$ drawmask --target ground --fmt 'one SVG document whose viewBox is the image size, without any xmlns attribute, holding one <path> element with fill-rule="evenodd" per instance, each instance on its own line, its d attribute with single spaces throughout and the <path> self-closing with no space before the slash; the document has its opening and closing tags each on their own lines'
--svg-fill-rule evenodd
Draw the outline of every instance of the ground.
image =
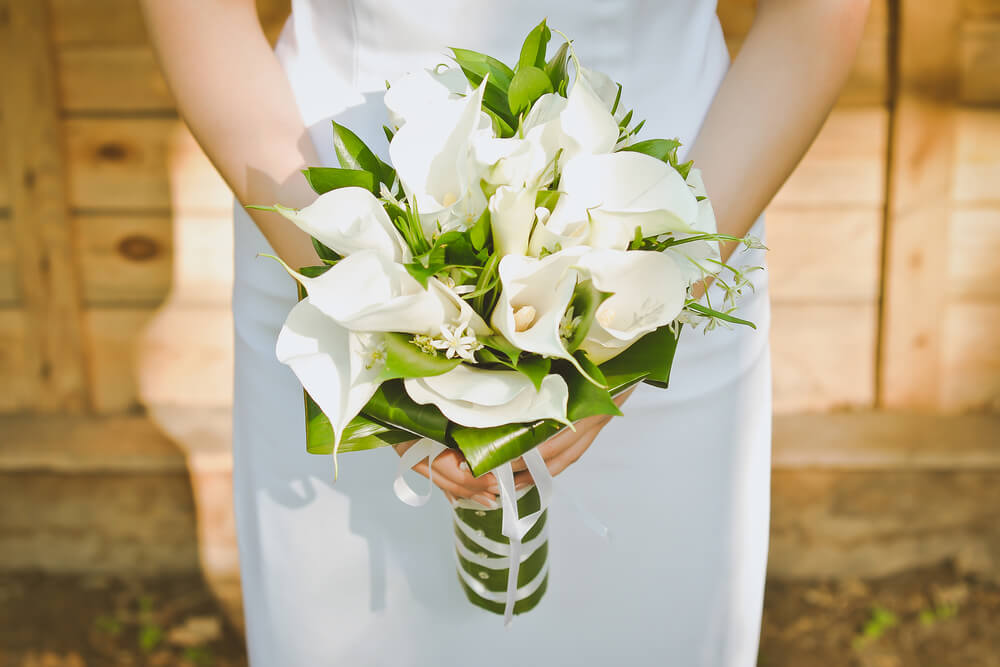
<svg viewBox="0 0 1000 667">
<path fill-rule="evenodd" d="M 768 582 L 759 666 L 768 667 L 1000 667 L 1000 585 L 955 571 L 949 564 L 873 580 Z M 181 667 L 227 667 L 245 664 L 241 635 L 229 624 L 198 575 L 183 575 L 146 579 L 97 576 L 48 576 L 38 573 L 0 574 L 0 667 L 64 667 L 138 665 Z"/>
</svg>

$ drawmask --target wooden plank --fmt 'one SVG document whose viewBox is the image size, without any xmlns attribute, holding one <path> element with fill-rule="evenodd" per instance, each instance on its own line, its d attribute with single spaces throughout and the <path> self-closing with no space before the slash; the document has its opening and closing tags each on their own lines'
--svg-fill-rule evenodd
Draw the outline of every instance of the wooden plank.
<svg viewBox="0 0 1000 667">
<path fill-rule="evenodd" d="M 61 46 L 102 45 L 137 45 L 147 42 L 147 35 L 138 3 L 134 0 L 49 0 L 53 15 L 53 33 L 55 41 Z M 258 15 L 266 34 L 273 43 L 289 11 L 291 0 L 257 0 Z"/>
<path fill-rule="evenodd" d="M 9 213 L 10 200 L 9 185 L 9 179 L 7 163 L 7 152 L 5 144 L 6 138 L 5 122 L 3 118 L 3 105 L 0 103 L 0 210 L 5 214 Z M 5 73 L 0 71 L 0 85 L 5 85 Z"/>
<path fill-rule="evenodd" d="M 831 206 L 856 205 L 880 206 L 884 203 L 885 161 L 888 126 L 888 113 L 883 107 L 865 108 L 840 108 L 834 110 L 803 160 L 774 199 L 774 204 L 784 206 Z"/>
<path fill-rule="evenodd" d="M 838 101 L 840 106 L 880 106 L 888 103 L 888 81 L 887 44 L 889 28 L 888 9 L 888 0 L 875 0 L 871 5 L 858 53 Z M 730 54 L 735 57 L 752 25 L 755 13 L 755 0 L 720 0 L 717 9 Z"/>
<path fill-rule="evenodd" d="M 779 469 L 806 468 L 865 470 L 1000 470 L 1000 415 L 976 414 L 949 416 L 894 412 L 862 411 L 849 413 L 782 415 L 774 419 L 772 466 Z"/>
<path fill-rule="evenodd" d="M 97 414 L 111 414 L 140 410 L 137 386 L 137 369 L 139 344 L 155 314 L 155 309 L 127 308 L 118 309 L 100 308 L 85 310 L 85 325 L 87 333 L 87 350 L 91 368 L 89 377 L 92 408 Z"/>
<path fill-rule="evenodd" d="M 133 305 L 157 306 L 166 297 L 171 285 L 173 254 L 170 217 L 163 215 L 135 215 L 122 216 L 102 215 L 83 215 L 75 217 L 78 234 L 78 251 L 83 283 L 84 299 L 88 306 Z"/>
<path fill-rule="evenodd" d="M 1000 302 L 961 302 L 949 305 L 944 318 L 942 359 L 945 371 L 942 378 L 940 392 L 941 408 L 949 412 L 960 412 L 969 410 L 1000 412 L 1000 334 Z"/>
<path fill-rule="evenodd" d="M 0 216 L 0 307 L 11 307 L 16 305 L 20 297 L 12 226 L 10 220 L 4 216 Z"/>
<path fill-rule="evenodd" d="M 1000 104 L 1000 19 L 984 21 L 966 21 L 962 31 L 960 57 L 960 97 L 963 102 L 974 104 Z"/>
<path fill-rule="evenodd" d="M 42 385 L 35 408 L 45 411 L 82 410 L 86 401 L 76 269 L 74 262 L 71 223 L 67 216 L 61 144 L 58 121 L 54 64 L 49 44 L 46 5 L 32 0 L 1 0 L 0 11 L 0 71 L 5 71 L 5 90 L 2 98 L 10 187 L 13 235 L 18 261 L 19 282 L 33 344 L 25 357 L 27 372 L 40 378 Z"/>
<path fill-rule="evenodd" d="M 955 201 L 964 204 L 989 204 L 1000 207 L 1000 123 L 1000 114 L 996 110 L 976 109 L 962 109 L 955 114 L 956 136 L 956 160 L 952 195 Z"/>
<path fill-rule="evenodd" d="M 32 337 L 29 331 L 29 319 L 24 309 L 8 308 L 0 308 L 0 388 L 0 413 L 12 413 L 28 410 L 34 406 L 41 390 L 41 382 L 35 368 L 29 365 L 34 347 Z"/>
<path fill-rule="evenodd" d="M 75 208 L 96 211 L 208 211 L 223 212 L 231 209 L 232 195 L 180 120 L 161 118 L 72 118 L 64 122 L 67 145 L 70 203 Z"/>
<path fill-rule="evenodd" d="M 231 213 L 227 210 L 224 214 L 210 215 L 177 215 L 172 222 L 174 237 L 173 295 L 189 306 L 216 306 L 228 310 L 231 301 L 234 253 L 233 242 L 233 222 Z"/>
<path fill-rule="evenodd" d="M 963 14 L 968 19 L 1000 19 L 1000 5 L 994 0 L 963 0 Z"/>
<path fill-rule="evenodd" d="M 1000 302 L 1000 207 L 971 207 L 952 210 L 949 239 L 949 270 L 947 276 L 948 295 L 950 300 L 975 300 Z"/>
<path fill-rule="evenodd" d="M 945 0 L 931 4 L 915 0 L 901 0 L 896 111 L 891 147 L 884 292 L 880 349 L 879 402 L 883 407 L 933 410 L 939 407 L 939 390 L 943 377 L 941 362 L 941 320 L 947 289 L 943 278 L 947 273 L 948 253 L 942 221 L 948 220 L 956 149 L 954 111 L 957 95 L 957 72 L 960 13 L 960 0 Z"/>
<path fill-rule="evenodd" d="M 873 207 L 820 208 L 775 206 L 767 210 L 767 244 L 770 250 L 767 255 L 772 301 L 786 303 L 874 303 L 878 297 L 880 274 L 880 244 L 882 211 Z"/>
<path fill-rule="evenodd" d="M 871 407 L 874 396 L 874 366 L 876 327 L 876 306 L 872 304 L 816 305 L 774 303 L 772 310 L 771 340 L 773 360 L 774 408 L 776 413 L 811 412 Z"/>
<path fill-rule="evenodd" d="M 116 45 L 79 49 L 67 49 L 58 53 L 60 99 L 63 110 L 71 113 L 92 112 L 171 112 L 174 107 L 174 101 L 158 67 L 152 50 L 147 45 Z"/>
</svg>

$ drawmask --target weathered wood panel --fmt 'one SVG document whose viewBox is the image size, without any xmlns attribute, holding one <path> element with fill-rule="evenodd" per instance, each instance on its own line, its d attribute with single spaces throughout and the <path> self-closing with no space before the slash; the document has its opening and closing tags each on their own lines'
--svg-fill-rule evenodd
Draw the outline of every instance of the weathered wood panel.
<svg viewBox="0 0 1000 667">
<path fill-rule="evenodd" d="M 942 381 L 940 314 L 945 306 L 947 289 L 942 278 L 947 274 L 948 253 L 942 227 L 948 219 L 956 150 L 954 107 L 956 99 L 960 8 L 959 0 L 950 0 L 929 4 L 916 0 L 902 0 L 899 36 L 899 86 L 892 144 L 886 247 L 885 297 L 882 317 L 879 402 L 887 408 L 906 407 L 932 410 L 938 407 L 938 389 Z"/>
<path fill-rule="evenodd" d="M 956 147 L 952 196 L 958 204 L 988 204 L 1000 208 L 1000 111 L 984 109 L 961 109 L 955 115 Z"/>
<path fill-rule="evenodd" d="M 172 112 L 174 108 L 173 99 L 160 72 L 151 48 L 145 45 L 121 45 L 115 46 L 62 50 L 58 55 L 58 68 L 62 109 L 70 113 Z"/>
<path fill-rule="evenodd" d="M 993 20 L 968 20 L 963 24 L 960 51 L 960 96 L 963 102 L 974 104 L 1000 104 L 1000 19 Z"/>
<path fill-rule="evenodd" d="M 49 47 L 47 5 L 30 0 L 3 0 L 0 4 L 0 71 L 6 72 L 2 101 L 11 207 L 11 224 L 19 281 L 31 343 L 25 350 L 25 371 L 39 378 L 42 389 L 36 396 L 35 408 L 41 411 L 76 411 L 84 409 L 86 401 L 77 281 L 71 224 L 67 214 L 63 168 L 64 162 L 57 112 L 55 65 Z"/>
<path fill-rule="evenodd" d="M 0 307 L 10 307 L 16 305 L 19 299 L 18 274 L 17 270 L 12 227 L 10 219 L 0 214 Z"/>
<path fill-rule="evenodd" d="M 171 285 L 173 254 L 170 216 L 154 214 L 77 216 L 78 246 L 85 302 L 90 306 L 111 305 L 138 305 L 155 306 L 163 301 Z"/>
<path fill-rule="evenodd" d="M 949 300 L 972 300 L 1000 302 L 1000 207 L 983 207 L 958 208 L 952 211 L 948 244 L 949 252 L 949 270 L 945 278 L 947 283 Z"/>
<path fill-rule="evenodd" d="M 948 372 L 943 375 L 939 389 L 939 406 L 945 411 L 954 412 L 988 410 L 1000 413 L 1000 324 L 1000 301 L 985 302 L 962 302 L 951 304 L 947 309 L 944 319 L 942 360 Z M 1000 438 L 993 443 L 1000 448 Z"/>
<path fill-rule="evenodd" d="M 885 194 L 885 160 L 888 130 L 888 112 L 883 107 L 835 109 L 801 163 L 776 196 L 773 205 L 819 206 L 865 205 L 875 207 L 883 206 Z"/>
<path fill-rule="evenodd" d="M 35 368 L 30 365 L 33 342 L 27 315 L 23 309 L 7 308 L 0 308 L 0 389 L 0 413 L 10 413 L 28 410 L 34 406 L 38 398 L 41 382 Z"/>
<path fill-rule="evenodd" d="M 774 205 L 767 212 L 767 244 L 770 250 L 767 255 L 772 300 L 787 303 L 874 303 L 878 296 L 880 276 L 880 243 L 882 219 L 881 211 L 872 207 L 826 207 L 792 207 Z"/>
<path fill-rule="evenodd" d="M 7 163 L 6 136 L 5 122 L 3 116 L 3 105 L 0 103 L 0 211 L 6 214 L 9 213 L 10 198 L 9 189 L 9 179 Z M 6 88 L 6 74 L 0 71 L 0 84 Z"/>
<path fill-rule="evenodd" d="M 875 324 L 877 308 L 874 304 L 785 304 L 773 303 L 771 340 L 773 361 L 774 407 L 775 413 L 812 412 L 871 406 L 874 398 Z"/>
<path fill-rule="evenodd" d="M 89 378 L 92 409 L 98 414 L 109 414 L 139 410 L 140 403 L 137 396 L 137 344 L 156 313 L 151 309 L 93 308 L 85 311 L 85 326 L 87 334 L 87 353 L 91 366 Z"/>
</svg>

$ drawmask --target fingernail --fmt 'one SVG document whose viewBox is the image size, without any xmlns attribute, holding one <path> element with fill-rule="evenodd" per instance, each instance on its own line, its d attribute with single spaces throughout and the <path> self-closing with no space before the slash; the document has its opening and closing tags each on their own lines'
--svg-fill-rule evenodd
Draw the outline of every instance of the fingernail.
<svg viewBox="0 0 1000 667">
<path fill-rule="evenodd" d="M 495 495 L 499 493 L 499 486 L 497 485 L 491 485 L 487 487 L 487 489 L 491 494 Z"/>
<path fill-rule="evenodd" d="M 459 469 L 465 472 L 471 472 L 471 470 L 467 462 L 466 461 L 462 461 L 459 465 Z"/>
<path fill-rule="evenodd" d="M 495 496 L 489 494 L 482 493 L 471 497 L 478 503 L 489 509 L 496 509 L 497 505 L 496 504 Z"/>
</svg>

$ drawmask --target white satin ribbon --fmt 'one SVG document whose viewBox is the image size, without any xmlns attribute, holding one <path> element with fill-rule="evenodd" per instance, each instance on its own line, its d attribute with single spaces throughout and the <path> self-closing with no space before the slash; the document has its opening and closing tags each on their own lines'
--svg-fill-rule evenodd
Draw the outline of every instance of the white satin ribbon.
<svg viewBox="0 0 1000 667">
<path fill-rule="evenodd" d="M 393 487 L 396 495 L 403 502 L 414 507 L 420 507 L 427 503 L 432 496 L 433 488 L 433 462 L 436 457 L 447 448 L 442 444 L 427 438 L 422 438 L 408 449 L 399 459 L 396 476 Z M 428 491 L 425 495 L 416 493 L 404 478 L 404 473 L 425 458 L 428 460 Z"/>
</svg>

